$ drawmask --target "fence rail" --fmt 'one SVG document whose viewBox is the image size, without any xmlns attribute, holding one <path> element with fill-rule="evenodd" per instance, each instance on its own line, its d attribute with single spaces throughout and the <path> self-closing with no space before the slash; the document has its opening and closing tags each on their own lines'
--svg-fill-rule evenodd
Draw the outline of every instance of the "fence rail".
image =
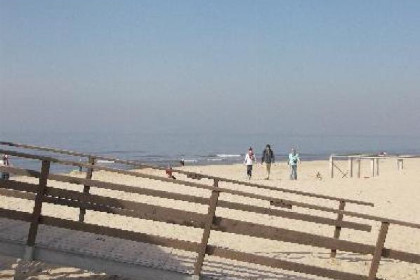
<svg viewBox="0 0 420 280">
<path fill-rule="evenodd" d="M 30 223 L 30 228 L 28 233 L 26 258 L 31 258 L 36 241 L 37 231 L 40 224 L 98 234 L 189 251 L 197 254 L 194 275 L 200 276 L 206 254 L 229 259 L 258 264 L 303 273 L 338 279 L 375 279 L 383 257 L 406 262 L 420 264 L 420 254 L 406 252 L 385 248 L 386 233 L 391 226 L 396 225 L 420 229 L 420 225 L 354 212 L 344 211 L 345 200 L 340 200 L 339 210 L 317 205 L 268 197 L 219 187 L 219 180 L 215 178 L 213 186 L 186 181 L 169 179 L 135 172 L 88 164 L 4 150 L 0 150 L 3 153 L 42 161 L 41 172 L 13 167 L 0 167 L 0 171 L 38 178 L 38 184 L 9 180 L 0 180 L 0 195 L 35 201 L 32 213 L 0 208 L 0 217 L 25 221 Z M 212 231 L 217 231 L 236 234 L 238 237 L 247 236 L 268 240 L 273 240 L 330 249 L 332 254 L 338 250 L 373 256 L 368 276 L 332 270 L 310 265 L 306 265 L 238 251 L 209 244 L 209 238 Z M 87 223 L 83 220 L 75 221 L 42 215 L 42 206 L 45 202 L 70 207 L 173 224 L 204 229 L 201 242 L 192 242 Z M 50 163 L 80 166 L 112 172 L 174 184 L 179 184 L 208 190 L 212 194 L 208 198 L 155 190 L 82 178 L 76 178 L 64 175 L 50 174 Z M 129 192 L 208 205 L 208 214 L 203 214 L 91 194 L 87 191 L 80 192 L 52 187 L 50 181 Z M 334 227 L 334 237 L 330 237 L 216 216 L 216 208 L 227 208 L 270 215 L 307 222 L 330 225 Z M 339 239 L 337 228 L 344 227 L 364 231 L 370 231 L 370 225 L 346 221 L 342 221 L 344 215 L 379 222 L 382 226 L 375 245 L 366 244 Z M 252 205 L 220 200 L 218 195 L 223 192 L 268 201 L 271 205 L 289 208 L 289 210 L 271 209 Z M 332 219 L 293 212 L 293 207 L 303 207 L 338 214 L 337 219 Z"/>
</svg>

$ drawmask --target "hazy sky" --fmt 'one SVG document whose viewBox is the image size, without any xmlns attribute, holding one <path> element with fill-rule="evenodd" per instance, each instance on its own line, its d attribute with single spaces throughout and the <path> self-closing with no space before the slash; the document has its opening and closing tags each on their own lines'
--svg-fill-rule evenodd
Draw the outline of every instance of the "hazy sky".
<svg viewBox="0 0 420 280">
<path fill-rule="evenodd" d="M 2 110 L 0 126 L 2 132 L 21 130 L 96 131 L 128 132 L 132 131 L 169 132 L 195 131 L 217 133 L 233 132 L 303 134 L 420 135 L 420 1 L 212 1 L 133 1 L 30 1 L 0 0 L 0 99 Z"/>
</svg>

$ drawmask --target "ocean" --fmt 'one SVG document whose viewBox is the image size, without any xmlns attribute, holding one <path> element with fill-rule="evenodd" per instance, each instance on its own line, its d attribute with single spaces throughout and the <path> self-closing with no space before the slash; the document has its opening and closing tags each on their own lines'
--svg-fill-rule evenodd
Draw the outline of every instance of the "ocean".
<svg viewBox="0 0 420 280">
<path fill-rule="evenodd" d="M 295 135 L 267 134 L 232 134 L 161 133 L 57 133 L 53 132 L 45 134 L 24 132 L 18 133 L 7 133 L 1 132 L 0 141 L 12 142 L 57 148 L 136 161 L 143 163 L 164 166 L 170 164 L 174 166 L 178 165 L 180 160 L 184 159 L 186 165 L 230 164 L 243 162 L 243 158 L 249 147 L 253 147 L 258 159 L 266 144 L 270 144 L 275 154 L 277 161 L 285 161 L 287 155 L 292 147 L 297 149 L 302 160 L 313 160 L 326 159 L 332 154 L 366 153 L 373 154 L 383 152 L 390 154 L 420 154 L 420 136 L 355 136 L 333 135 Z M 39 161 L 12 158 L 11 160 L 14 165 L 26 168 L 39 170 Z M 67 172 L 76 168 L 59 165 L 51 167 L 57 172 Z M 44 152 L 36 152 L 37 154 L 53 156 L 65 159 L 79 160 L 80 159 L 63 155 L 59 156 Z M 1 145 L 2 149 L 22 150 Z M 113 164 L 105 161 L 100 164 Z"/>
</svg>

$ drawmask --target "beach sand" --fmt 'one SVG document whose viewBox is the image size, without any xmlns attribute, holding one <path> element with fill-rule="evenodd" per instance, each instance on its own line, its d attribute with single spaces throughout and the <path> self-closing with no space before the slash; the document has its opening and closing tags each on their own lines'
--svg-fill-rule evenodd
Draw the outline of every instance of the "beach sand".
<svg viewBox="0 0 420 280">
<path fill-rule="evenodd" d="M 362 161 L 361 178 L 343 178 L 336 169 L 334 179 L 329 178 L 329 161 L 313 161 L 307 162 L 303 160 L 298 169 L 298 181 L 290 181 L 288 168 L 285 162 L 277 163 L 273 166 L 270 180 L 265 180 L 265 166 L 255 165 L 251 182 L 277 187 L 286 188 L 351 199 L 373 202 L 376 207 L 370 207 L 347 204 L 346 210 L 353 211 L 420 224 L 420 159 L 405 159 L 404 170 L 398 171 L 395 159 L 380 159 L 380 175 L 372 178 L 370 172 L 370 161 Z M 367 275 L 372 257 L 339 251 L 335 260 L 330 259 L 328 249 L 267 240 L 212 231 L 210 239 L 211 244 L 260 255 L 272 257 L 354 273 Z M 67 279 L 56 277 L 61 273 L 71 279 L 122 279 L 124 278 L 35 262 L 29 263 L 7 257 L 0 257 L 0 279 L 13 279 L 13 274 L 18 279 Z M 154 234 L 186 240 L 200 242 L 202 230 L 190 228 L 187 232 L 184 227 L 88 211 L 85 222 Z M 335 228 L 328 226 L 227 209 L 218 209 L 215 215 L 266 225 L 279 227 L 332 237 Z M 93 178 L 116 183 L 170 191 L 192 195 L 209 197 L 210 191 L 147 179 L 143 179 L 99 171 L 94 173 Z M 384 245 L 388 248 L 420 254 L 420 230 L 391 225 Z M 184 202 L 92 188 L 91 193 L 202 213 L 207 213 L 207 207 Z M 251 277 L 246 268 L 266 271 L 258 276 L 254 275 L 252 279 L 326 279 L 317 277 L 240 263 L 245 269 L 233 271 L 218 271 L 217 276 L 223 279 L 246 279 Z M 420 280 L 420 265 L 383 259 L 377 276 L 384 279 L 407 280 Z M 221 177 L 247 181 L 245 165 L 231 165 L 189 166 L 181 167 L 182 169 Z M 220 182 L 218 186 L 281 198 L 338 208 L 338 202 L 312 198 Z M 375 245 L 380 223 L 347 217 L 343 220 L 366 223 L 372 226 L 372 232 L 363 232 L 346 229 L 342 229 L 340 239 Z M 78 209 L 46 204 L 43 208 L 43 214 L 74 220 L 78 218 Z M 31 212 L 33 205 L 24 200 L 0 197 L 0 207 Z M 270 208 L 267 202 L 222 193 L 219 199 L 253 204 Z M 295 207 L 293 211 L 333 218 L 337 215 Z M 51 186 L 81 191 L 82 186 L 78 186 L 50 181 Z M 212 180 L 203 179 L 198 181 L 173 173 L 179 179 L 212 185 Z M 139 172 L 165 177 L 164 171 L 144 169 Z M 344 171 L 348 170 L 347 161 L 337 161 L 336 164 Z M 85 175 L 75 171 L 70 175 L 83 177 Z M 23 181 L 37 182 L 30 178 L 18 178 Z M 317 171 L 323 176 L 321 180 L 316 177 Z M 221 263 L 222 259 L 206 257 Z"/>
</svg>

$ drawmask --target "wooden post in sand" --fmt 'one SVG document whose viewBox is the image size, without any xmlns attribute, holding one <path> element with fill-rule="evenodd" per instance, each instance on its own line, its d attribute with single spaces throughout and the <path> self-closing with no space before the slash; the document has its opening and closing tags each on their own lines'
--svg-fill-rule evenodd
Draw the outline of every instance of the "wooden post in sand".
<svg viewBox="0 0 420 280">
<path fill-rule="evenodd" d="M 334 162 L 333 155 L 331 155 L 330 158 L 329 162 L 330 164 L 330 175 L 332 179 L 334 176 Z"/>
<path fill-rule="evenodd" d="M 348 157 L 348 162 L 349 176 L 350 178 L 353 177 L 353 159 L 352 157 Z"/>
<path fill-rule="evenodd" d="M 373 257 L 369 273 L 368 280 L 377 280 L 376 276 L 379 266 L 380 261 L 382 256 L 382 252 L 384 247 L 385 241 L 389 226 L 389 222 L 382 222 L 380 230 L 378 236 L 374 254 Z"/>
<path fill-rule="evenodd" d="M 374 177 L 375 177 L 375 160 L 373 157 L 371 160 L 371 176 Z"/>
<path fill-rule="evenodd" d="M 200 276 L 207 248 L 208 242 L 210 235 L 210 231 L 213 224 L 214 219 L 217 205 L 220 191 L 214 190 L 213 189 L 210 199 L 207 217 L 201 242 L 200 246 L 199 244 L 198 255 L 194 267 L 194 271 L 193 280 L 200 279 Z M 218 188 L 218 179 L 214 179 L 214 187 Z"/>
<path fill-rule="evenodd" d="M 81 207 L 80 209 L 79 218 L 79 222 L 84 222 L 84 218 L 86 213 L 86 209 Z M 88 180 L 92 179 L 93 172 L 93 168 L 89 168 L 87 169 L 86 178 Z M 86 185 L 84 185 L 83 193 L 88 194 L 89 194 L 90 190 L 90 186 Z M 95 163 L 95 158 L 91 156 L 89 156 L 89 163 L 92 167 Z"/>
<path fill-rule="evenodd" d="M 403 165 L 403 159 L 401 158 L 397 158 L 397 165 L 398 171 L 399 171 L 403 170 L 404 166 Z"/>
<path fill-rule="evenodd" d="M 376 176 L 379 176 L 379 158 L 377 158 L 375 159 L 376 171 L 375 169 L 376 173 Z"/>
<path fill-rule="evenodd" d="M 357 177 L 360 178 L 361 176 L 361 158 L 359 158 L 361 157 L 357 158 L 357 164 L 358 162 L 357 169 Z"/>
<path fill-rule="evenodd" d="M 334 237 L 335 239 L 339 239 L 341 231 L 341 226 L 336 226 L 335 229 L 334 233 Z M 340 211 L 344 211 L 345 205 L 345 201 L 340 201 L 339 208 L 338 210 Z M 341 213 L 338 213 L 337 220 L 336 220 L 338 223 L 343 221 L 343 216 L 345 216 Z M 337 250 L 335 249 L 331 249 L 330 257 L 335 259 Z"/>
<path fill-rule="evenodd" d="M 47 183 L 50 167 L 50 161 L 44 160 L 42 161 L 41 174 L 39 180 L 38 190 L 35 199 L 35 203 L 32 215 L 31 220 L 30 226 L 28 234 L 27 242 L 24 255 L 24 260 L 31 261 L 33 260 L 34 248 L 35 243 L 41 214 L 43 198 L 47 187 Z"/>
</svg>

